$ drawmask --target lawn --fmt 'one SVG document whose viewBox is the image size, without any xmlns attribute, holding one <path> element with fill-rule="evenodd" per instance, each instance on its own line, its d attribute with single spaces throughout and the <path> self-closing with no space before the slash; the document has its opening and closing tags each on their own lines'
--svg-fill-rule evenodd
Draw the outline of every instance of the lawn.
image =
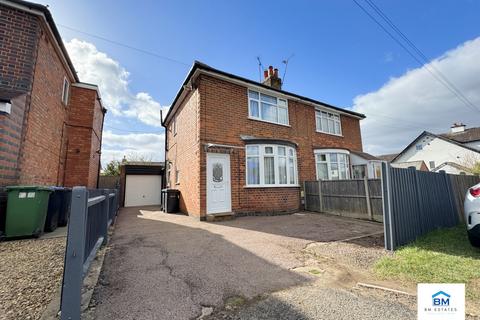
<svg viewBox="0 0 480 320">
<path fill-rule="evenodd" d="M 383 278 L 395 279 L 419 283 L 466 283 L 467 298 L 476 299 L 480 298 L 480 249 L 472 247 L 468 241 L 465 226 L 460 225 L 456 227 L 436 230 L 420 238 L 413 243 L 405 246 L 396 251 L 394 255 L 381 258 L 374 266 L 375 272 Z"/>
</svg>

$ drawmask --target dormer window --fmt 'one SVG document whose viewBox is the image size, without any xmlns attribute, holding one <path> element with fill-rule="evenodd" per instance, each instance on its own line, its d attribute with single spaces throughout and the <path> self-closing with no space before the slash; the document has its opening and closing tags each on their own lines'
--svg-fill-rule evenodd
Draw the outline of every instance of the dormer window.
<svg viewBox="0 0 480 320">
<path fill-rule="evenodd" d="M 288 112 L 288 107 L 287 100 L 258 92 L 259 91 L 248 90 L 249 106 L 249 117 L 253 119 L 274 123 L 284 125 L 289 125 Z"/>
</svg>

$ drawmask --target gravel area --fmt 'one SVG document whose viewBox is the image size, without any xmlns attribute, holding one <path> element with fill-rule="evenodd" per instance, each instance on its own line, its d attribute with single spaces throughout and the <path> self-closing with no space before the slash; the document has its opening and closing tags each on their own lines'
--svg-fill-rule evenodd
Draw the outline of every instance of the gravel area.
<svg viewBox="0 0 480 320">
<path fill-rule="evenodd" d="M 65 245 L 65 238 L 59 238 L 40 240 L 21 240 L 0 242 L 0 319 L 4 320 L 15 319 L 40 319 L 42 313 L 54 296 L 60 285 L 62 277 Z"/>
<path fill-rule="evenodd" d="M 346 242 L 312 243 L 307 247 L 307 251 L 317 256 L 328 257 L 336 260 L 337 262 L 352 266 L 366 270 L 370 270 L 376 261 L 382 257 L 391 253 L 385 250 L 383 246 L 383 234 L 357 239 Z"/>
<path fill-rule="evenodd" d="M 313 320 L 317 319 L 328 320 L 348 320 L 352 319 L 373 320 L 383 319 L 388 320 L 408 320 L 416 318 L 416 312 L 402 304 L 396 302 L 392 303 L 387 303 L 374 297 L 366 296 L 354 291 L 336 288 L 327 288 L 320 286 L 302 286 L 280 291 L 254 301 L 249 302 L 235 310 L 224 310 L 204 318 L 210 320 L 268 320 L 272 319 L 293 320 Z"/>
</svg>

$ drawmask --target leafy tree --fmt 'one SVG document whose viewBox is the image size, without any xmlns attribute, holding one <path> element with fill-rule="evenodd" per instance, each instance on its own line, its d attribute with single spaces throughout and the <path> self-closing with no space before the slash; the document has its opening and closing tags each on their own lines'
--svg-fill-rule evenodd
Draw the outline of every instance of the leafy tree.
<svg viewBox="0 0 480 320">
<path fill-rule="evenodd" d="M 117 160 L 113 160 L 109 162 L 104 169 L 102 175 L 107 176 L 119 176 L 120 174 L 120 166 L 123 161 L 121 162 Z"/>
</svg>

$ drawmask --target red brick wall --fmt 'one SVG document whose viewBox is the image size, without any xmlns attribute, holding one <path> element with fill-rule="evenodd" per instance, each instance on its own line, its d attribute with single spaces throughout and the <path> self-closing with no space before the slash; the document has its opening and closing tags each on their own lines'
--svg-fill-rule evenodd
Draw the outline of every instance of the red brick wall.
<svg viewBox="0 0 480 320">
<path fill-rule="evenodd" d="M 0 5 L 0 92 L 14 92 L 12 101 L 11 114 L 0 113 L 0 186 L 17 184 L 19 174 L 19 157 L 22 143 L 23 125 L 27 108 L 30 102 L 30 93 L 33 81 L 33 75 L 37 52 L 37 39 L 40 29 L 37 18 L 21 11 Z"/>
<path fill-rule="evenodd" d="M 30 92 L 32 85 L 32 79 L 36 55 L 36 50 L 40 28 L 37 18 L 30 14 L 6 6 L 0 5 L 0 87 L 13 89 L 25 92 Z"/>
<path fill-rule="evenodd" d="M 15 185 L 18 179 L 18 168 L 19 154 L 21 145 L 22 129 L 27 101 L 27 94 L 22 94 L 11 101 L 12 106 L 10 114 L 0 114 L 0 186 Z"/>
<path fill-rule="evenodd" d="M 70 83 L 75 80 L 69 77 L 67 70 L 54 46 L 54 41 L 46 31 L 46 27 L 41 23 L 42 28 L 39 37 L 37 58 L 35 66 L 30 105 L 24 128 L 25 132 L 21 154 L 19 184 L 63 185 L 66 145 L 66 124 L 69 106 L 62 103 L 62 93 L 64 78 L 67 78 Z"/>
<path fill-rule="evenodd" d="M 359 120 L 350 116 L 341 115 L 343 137 L 340 137 L 316 132 L 314 107 L 294 100 L 288 100 L 289 119 L 290 127 L 248 119 L 248 108 L 247 87 L 235 84 L 202 74 L 197 82 L 200 101 L 199 106 L 199 115 L 182 115 L 193 123 L 195 116 L 200 123 L 199 130 L 201 147 L 196 149 L 199 153 L 200 169 L 198 182 L 196 174 L 190 184 L 199 186 L 200 190 L 199 194 L 191 194 L 195 187 L 188 188 L 189 194 L 185 195 L 182 190 L 182 197 L 199 197 L 199 212 L 201 216 L 206 215 L 206 152 L 203 145 L 207 143 L 223 144 L 237 146 L 242 148 L 212 150 L 216 152 L 229 152 L 231 160 L 231 177 L 232 211 L 239 213 L 266 212 L 280 212 L 298 210 L 300 205 L 300 187 L 262 188 L 247 188 L 245 178 L 245 161 L 244 142 L 240 139 L 240 135 L 248 135 L 258 137 L 284 139 L 298 144 L 297 156 L 299 180 L 300 186 L 304 180 L 312 180 L 316 179 L 314 149 L 323 148 L 342 148 L 361 151 L 362 147 Z M 175 139 L 169 138 L 169 151 L 166 159 L 176 157 L 177 161 L 188 160 L 178 155 L 174 156 L 171 143 L 181 144 L 183 139 L 192 139 L 194 129 L 188 137 L 179 136 Z M 184 207 L 189 214 L 198 215 L 197 206 L 193 212 Z M 194 167 L 195 158 L 189 158 L 190 167 Z M 182 113 L 193 112 L 184 108 Z M 172 179 L 175 174 L 172 169 Z"/>
<path fill-rule="evenodd" d="M 190 94 L 182 103 L 176 114 L 177 134 L 173 133 L 172 126 L 168 127 L 167 140 L 167 146 L 166 163 L 171 162 L 171 170 L 170 179 L 167 183 L 170 188 L 174 188 L 180 190 L 181 194 L 180 205 L 180 210 L 185 213 L 196 216 L 200 216 L 200 199 L 199 195 L 200 189 L 199 181 L 200 167 L 199 152 L 200 152 L 198 119 L 199 115 L 199 94 L 197 89 Z M 175 184 L 175 171 L 178 167 L 180 171 L 180 184 Z"/>
<path fill-rule="evenodd" d="M 65 182 L 65 186 L 86 186 L 90 188 L 96 188 L 97 184 L 100 155 L 103 118 L 103 113 L 101 105 L 98 99 L 96 90 L 76 86 L 72 86 L 70 102 L 71 110 L 68 122 L 68 141 L 67 160 Z"/>
</svg>

